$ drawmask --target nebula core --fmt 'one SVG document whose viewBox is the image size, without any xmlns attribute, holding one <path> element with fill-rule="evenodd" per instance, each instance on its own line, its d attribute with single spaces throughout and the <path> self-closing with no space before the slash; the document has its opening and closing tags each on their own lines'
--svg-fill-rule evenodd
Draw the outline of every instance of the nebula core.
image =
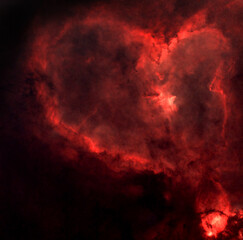
<svg viewBox="0 0 243 240">
<path fill-rule="evenodd" d="M 243 23 L 243 2 L 239 0 L 191 1 L 157 0 L 125 1 L 61 1 L 60 6 L 54 1 L 36 3 L 35 7 L 29 8 L 31 12 L 19 34 L 17 53 L 10 55 L 11 65 L 5 67 L 2 83 L 3 108 L 2 155 L 1 175 L 3 204 L 0 235 L 5 239 L 111 239 L 158 240 L 243 239 L 243 232 L 242 117 L 243 87 L 242 83 Z"/>
</svg>

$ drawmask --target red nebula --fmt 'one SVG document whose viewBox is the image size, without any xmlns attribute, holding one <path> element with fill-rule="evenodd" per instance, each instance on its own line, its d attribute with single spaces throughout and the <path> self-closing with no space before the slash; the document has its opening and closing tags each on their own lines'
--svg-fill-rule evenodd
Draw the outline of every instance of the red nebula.
<svg viewBox="0 0 243 240">
<path fill-rule="evenodd" d="M 87 10 L 84 16 L 78 11 L 61 21 L 53 20 L 45 24 L 35 23 L 35 32 L 30 49 L 30 56 L 27 62 L 27 71 L 34 73 L 36 94 L 37 99 L 42 106 L 45 124 L 50 127 L 52 134 L 60 135 L 69 142 L 68 146 L 58 150 L 70 161 L 79 161 L 78 149 L 82 149 L 93 154 L 115 172 L 130 170 L 138 171 L 151 170 L 154 174 L 163 173 L 171 177 L 175 184 L 186 181 L 197 194 L 195 208 L 201 219 L 201 228 L 205 239 L 211 238 L 215 239 L 223 234 L 227 234 L 227 226 L 229 219 L 238 216 L 237 221 L 241 221 L 240 208 L 231 205 L 231 199 L 220 180 L 221 175 L 228 166 L 228 160 L 231 150 L 230 146 L 232 141 L 230 132 L 231 116 L 234 111 L 234 95 L 228 90 L 232 88 L 230 80 L 233 76 L 235 71 L 234 53 L 230 41 L 215 24 L 208 23 L 205 9 L 186 19 L 180 27 L 175 28 L 176 34 L 171 34 L 169 41 L 164 32 L 164 26 L 144 27 L 137 24 L 135 17 L 132 22 L 120 15 L 104 5 Z M 129 188 L 133 195 L 142 195 L 140 188 Z M 232 166 L 237 166 L 238 158 L 231 155 Z M 170 201 L 169 193 L 165 198 Z"/>
</svg>

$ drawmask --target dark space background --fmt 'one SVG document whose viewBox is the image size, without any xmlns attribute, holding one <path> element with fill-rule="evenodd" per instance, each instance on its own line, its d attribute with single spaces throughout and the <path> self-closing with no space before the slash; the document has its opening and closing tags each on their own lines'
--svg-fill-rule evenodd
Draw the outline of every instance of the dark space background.
<svg viewBox="0 0 243 240">
<path fill-rule="evenodd" d="M 41 111 L 41 105 L 34 99 L 33 79 L 23 74 L 22 69 L 25 46 L 29 36 L 29 29 L 36 15 L 40 15 L 45 21 L 68 14 L 68 8 L 79 4 L 85 9 L 101 2 L 93 1 L 63 0 L 59 1 L 49 0 L 39 0 L 33 1 L 21 0 L 17 1 L 5 0 L 0 2 L 0 134 L 0 239 L 34 239 L 122 239 L 126 240 L 133 239 L 187 239 L 198 240 L 203 239 L 203 232 L 200 226 L 200 216 L 194 208 L 196 194 L 186 182 L 174 184 L 172 178 L 162 173 L 156 174 L 152 171 L 146 170 L 138 172 L 132 169 L 127 171 L 115 172 L 93 154 L 81 149 L 78 152 L 80 161 L 74 162 L 66 161 L 65 156 L 59 153 L 59 149 L 68 144 L 62 136 L 46 141 L 39 139 L 33 132 L 34 128 L 41 129 L 43 135 L 48 137 L 48 129 L 43 122 L 36 121 Z M 231 26 L 242 24 L 242 10 L 232 16 L 229 12 L 220 10 L 219 25 L 229 35 L 234 47 L 234 52 L 236 56 L 236 73 L 233 78 L 230 92 L 234 93 L 233 103 L 235 111 L 239 112 L 236 125 L 234 119 L 230 124 L 231 142 L 231 148 L 237 155 L 242 157 L 242 133 L 243 127 L 239 124 L 242 120 L 243 87 L 242 83 L 243 49 L 242 38 L 237 31 L 231 31 Z M 170 28 L 163 30 L 168 40 L 177 30 L 180 22 L 208 4 L 208 1 L 200 1 L 180 0 L 174 2 L 175 8 L 174 13 L 163 18 L 164 24 L 171 23 Z M 238 169 L 233 173 L 226 173 L 223 177 L 224 186 L 238 204 L 242 203 L 242 172 Z M 242 218 L 231 232 L 228 238 L 222 236 L 218 239 L 237 239 L 238 232 L 242 225 Z M 145 10 L 144 22 L 140 22 L 142 26 L 147 24 L 150 28 L 150 22 L 145 20 L 158 17 Z M 132 9 L 136 6 L 141 4 L 140 1 L 121 1 L 124 6 L 128 5 Z M 168 202 L 164 196 L 168 191 L 172 199 Z M 145 9 L 150 5 L 149 1 L 142 1 Z M 109 4 L 113 1 L 101 1 Z M 141 20 L 134 17 L 135 22 Z M 212 19 L 214 14 L 212 9 Z"/>
</svg>

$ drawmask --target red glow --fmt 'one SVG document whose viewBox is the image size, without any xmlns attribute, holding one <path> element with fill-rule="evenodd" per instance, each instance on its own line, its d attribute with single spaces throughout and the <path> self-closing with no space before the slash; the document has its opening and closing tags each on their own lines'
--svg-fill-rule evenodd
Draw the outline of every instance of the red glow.
<svg viewBox="0 0 243 240">
<path fill-rule="evenodd" d="M 78 161 L 78 147 L 94 154 L 103 161 L 115 172 L 131 168 L 137 171 L 150 170 L 156 173 L 163 172 L 175 178 L 175 182 L 185 179 L 191 183 L 192 188 L 197 189 L 204 177 L 214 168 L 217 176 L 220 167 L 224 168 L 224 161 L 227 151 L 227 138 L 226 127 L 229 116 L 230 97 L 226 94 L 227 80 L 232 73 L 233 63 L 230 54 L 231 49 L 228 41 L 214 26 L 206 25 L 205 12 L 199 12 L 186 21 L 175 36 L 167 43 L 162 33 L 155 36 L 152 30 L 146 30 L 129 24 L 103 9 L 93 9 L 85 18 L 80 18 L 77 14 L 62 24 L 51 23 L 38 30 L 33 42 L 31 55 L 27 68 L 39 75 L 35 85 L 38 99 L 44 109 L 45 120 L 55 133 L 69 140 L 71 147 L 62 150 L 68 159 Z M 216 237 L 225 230 L 229 217 L 235 214 L 223 185 L 212 179 L 212 189 L 198 194 L 196 208 L 201 217 L 201 225 L 207 237 Z M 129 62 L 130 65 L 123 68 L 119 65 L 119 61 Z M 132 188 L 133 195 L 140 195 L 141 189 Z M 209 66 L 205 72 L 200 70 L 203 65 Z M 227 63 L 222 56 L 228 54 Z M 110 159 L 118 157 L 119 163 Z M 224 68 L 226 64 L 230 64 L 229 70 Z M 73 78 L 74 82 L 68 82 L 68 78 Z M 93 45 L 89 47 L 89 41 L 93 41 Z M 48 80 L 42 80 L 43 74 Z M 170 200 L 169 193 L 166 199 Z M 113 54 L 117 51 L 119 56 Z"/>
<path fill-rule="evenodd" d="M 217 234 L 223 231 L 225 228 L 227 224 L 228 217 L 219 213 L 213 213 L 206 216 L 206 217 L 202 219 L 202 225 L 206 232 L 207 236 L 212 237 L 217 237 Z"/>
</svg>

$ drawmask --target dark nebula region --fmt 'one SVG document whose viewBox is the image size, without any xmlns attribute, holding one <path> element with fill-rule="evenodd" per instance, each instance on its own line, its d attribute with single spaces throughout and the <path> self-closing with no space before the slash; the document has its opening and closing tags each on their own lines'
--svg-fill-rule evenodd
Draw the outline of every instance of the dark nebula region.
<svg viewBox="0 0 243 240">
<path fill-rule="evenodd" d="M 88 240 L 201 240 L 210 239 L 234 240 L 243 239 L 243 169 L 242 165 L 243 147 L 243 1 L 239 0 L 175 0 L 59 1 L 16 1 L 0 1 L 0 57 L 1 125 L 0 166 L 0 239 L 27 240 L 49 239 Z"/>
</svg>

